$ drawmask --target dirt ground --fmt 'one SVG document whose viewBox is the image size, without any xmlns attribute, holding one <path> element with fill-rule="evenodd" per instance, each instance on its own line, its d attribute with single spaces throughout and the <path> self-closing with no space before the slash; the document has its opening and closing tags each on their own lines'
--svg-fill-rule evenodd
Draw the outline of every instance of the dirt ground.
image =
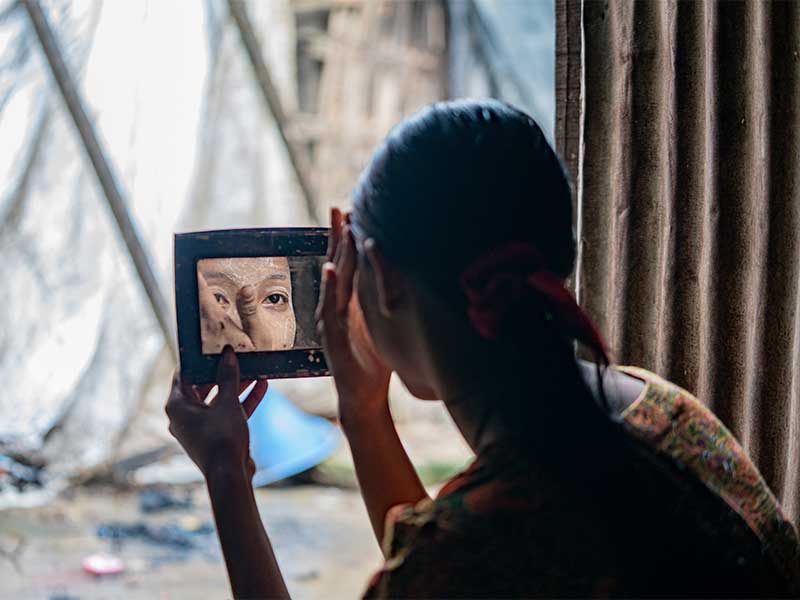
<svg viewBox="0 0 800 600">
<path fill-rule="evenodd" d="M 205 486 L 200 484 L 122 490 L 108 486 L 87 486 L 74 488 L 43 507 L 0 511 L 0 600 L 11 598 L 62 600 L 121 598 L 142 599 L 229 598 L 230 592 Z M 304 599 L 359 598 L 370 576 L 382 563 L 355 480 L 351 458 L 345 443 L 337 453 L 313 472 L 314 483 L 272 486 L 255 490 L 260 512 L 293 597 Z M 435 493 L 442 481 L 464 467 L 472 455 L 447 421 L 430 420 L 399 428 L 403 442 L 429 491 Z M 97 553 L 110 554 L 123 560 L 124 572 L 118 575 L 97 577 L 83 571 L 82 560 Z M 175 506 L 154 512 L 143 511 L 142 499 L 149 491 L 189 506 Z"/>
<path fill-rule="evenodd" d="M 172 508 L 148 515 L 139 508 L 139 491 L 122 492 L 106 488 L 82 488 L 42 508 L 10 510 L 0 514 L 0 598 L 88 599 L 115 598 L 224 598 L 230 596 L 222 555 L 212 525 L 212 515 L 203 485 L 167 489 L 172 496 L 191 499 L 191 508 Z M 372 534 L 358 491 L 318 485 L 257 489 L 258 506 L 294 598 L 358 598 L 371 572 L 380 565 L 380 553 Z M 83 571 L 81 564 L 84 557 L 97 553 L 110 553 L 122 559 L 126 571 L 116 576 L 95 577 Z M 99 536 L 122 526 L 143 526 L 156 533 L 155 539 L 110 539 Z"/>
</svg>

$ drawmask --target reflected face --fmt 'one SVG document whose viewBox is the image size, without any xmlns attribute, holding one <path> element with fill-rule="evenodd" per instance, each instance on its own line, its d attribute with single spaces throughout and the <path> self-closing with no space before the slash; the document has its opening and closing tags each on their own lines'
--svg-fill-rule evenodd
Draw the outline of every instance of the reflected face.
<svg viewBox="0 0 800 600">
<path fill-rule="evenodd" d="M 203 354 L 218 354 L 226 344 L 231 344 L 236 352 L 285 350 L 293 348 L 296 329 L 296 321 L 292 300 L 291 276 L 287 257 L 254 257 L 250 258 L 219 258 L 198 260 L 197 267 L 202 347 Z"/>
</svg>

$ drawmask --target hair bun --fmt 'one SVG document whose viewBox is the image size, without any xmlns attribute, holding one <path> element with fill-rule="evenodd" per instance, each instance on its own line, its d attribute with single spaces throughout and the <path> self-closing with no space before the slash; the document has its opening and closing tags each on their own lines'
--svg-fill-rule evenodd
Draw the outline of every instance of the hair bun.
<svg viewBox="0 0 800 600">
<path fill-rule="evenodd" d="M 604 341 L 594 324 L 566 287 L 562 278 L 548 270 L 540 253 L 531 243 L 512 241 L 482 256 L 466 269 L 461 278 L 461 283 L 468 301 L 467 313 L 474 328 L 484 339 L 497 339 L 502 333 L 512 309 L 527 298 L 539 298 L 545 301 L 552 312 L 553 319 L 565 335 L 575 339 L 592 349 L 605 364 L 609 362 Z"/>
</svg>

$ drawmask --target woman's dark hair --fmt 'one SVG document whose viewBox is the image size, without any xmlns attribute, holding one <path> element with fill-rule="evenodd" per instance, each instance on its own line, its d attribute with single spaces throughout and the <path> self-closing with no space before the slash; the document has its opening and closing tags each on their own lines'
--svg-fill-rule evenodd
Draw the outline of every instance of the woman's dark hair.
<svg viewBox="0 0 800 600">
<path fill-rule="evenodd" d="M 534 246 L 545 263 L 544 268 L 563 279 L 571 273 L 576 259 L 571 185 L 565 169 L 537 123 L 530 116 L 508 104 L 494 100 L 441 102 L 426 108 L 397 126 L 380 146 L 354 189 L 352 221 L 355 229 L 373 238 L 389 262 L 413 276 L 467 320 L 467 301 L 461 283 L 463 274 L 477 259 L 512 241 Z M 550 436 L 545 423 L 549 417 L 568 419 L 592 438 L 610 432 L 611 419 L 599 408 L 580 373 L 574 352 L 574 340 L 560 330 L 549 314 L 547 298 L 527 299 L 525 305 L 508 314 L 508 323 L 491 356 L 517 357 L 517 363 L 505 362 L 507 374 L 521 367 L 528 376 L 517 378 L 518 390 L 500 395 L 486 410 L 502 412 L 506 421 L 520 427 L 520 435 L 530 437 L 534 421 L 539 435 Z M 532 400 L 531 395 L 548 397 L 544 402 Z M 600 385 L 601 408 L 607 408 Z"/>
<path fill-rule="evenodd" d="M 542 130 L 532 118 L 516 108 L 495 100 L 438 103 L 424 109 L 395 128 L 377 150 L 355 189 L 353 219 L 374 238 L 387 258 L 421 276 L 440 289 L 456 289 L 462 271 L 479 256 L 509 240 L 533 242 L 545 258 L 551 271 L 566 278 L 574 267 L 576 252 L 572 221 L 571 185 L 560 160 L 548 143 Z"/>
</svg>

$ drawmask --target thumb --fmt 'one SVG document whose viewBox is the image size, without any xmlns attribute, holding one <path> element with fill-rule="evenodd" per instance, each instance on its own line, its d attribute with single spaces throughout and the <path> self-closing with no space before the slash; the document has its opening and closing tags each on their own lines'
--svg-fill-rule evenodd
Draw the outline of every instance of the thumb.
<svg viewBox="0 0 800 600">
<path fill-rule="evenodd" d="M 226 345 L 223 351 L 218 365 L 217 374 L 217 383 L 219 387 L 218 399 L 228 399 L 233 398 L 238 404 L 238 391 L 240 374 L 238 361 L 234 351 L 230 345 Z"/>
</svg>

